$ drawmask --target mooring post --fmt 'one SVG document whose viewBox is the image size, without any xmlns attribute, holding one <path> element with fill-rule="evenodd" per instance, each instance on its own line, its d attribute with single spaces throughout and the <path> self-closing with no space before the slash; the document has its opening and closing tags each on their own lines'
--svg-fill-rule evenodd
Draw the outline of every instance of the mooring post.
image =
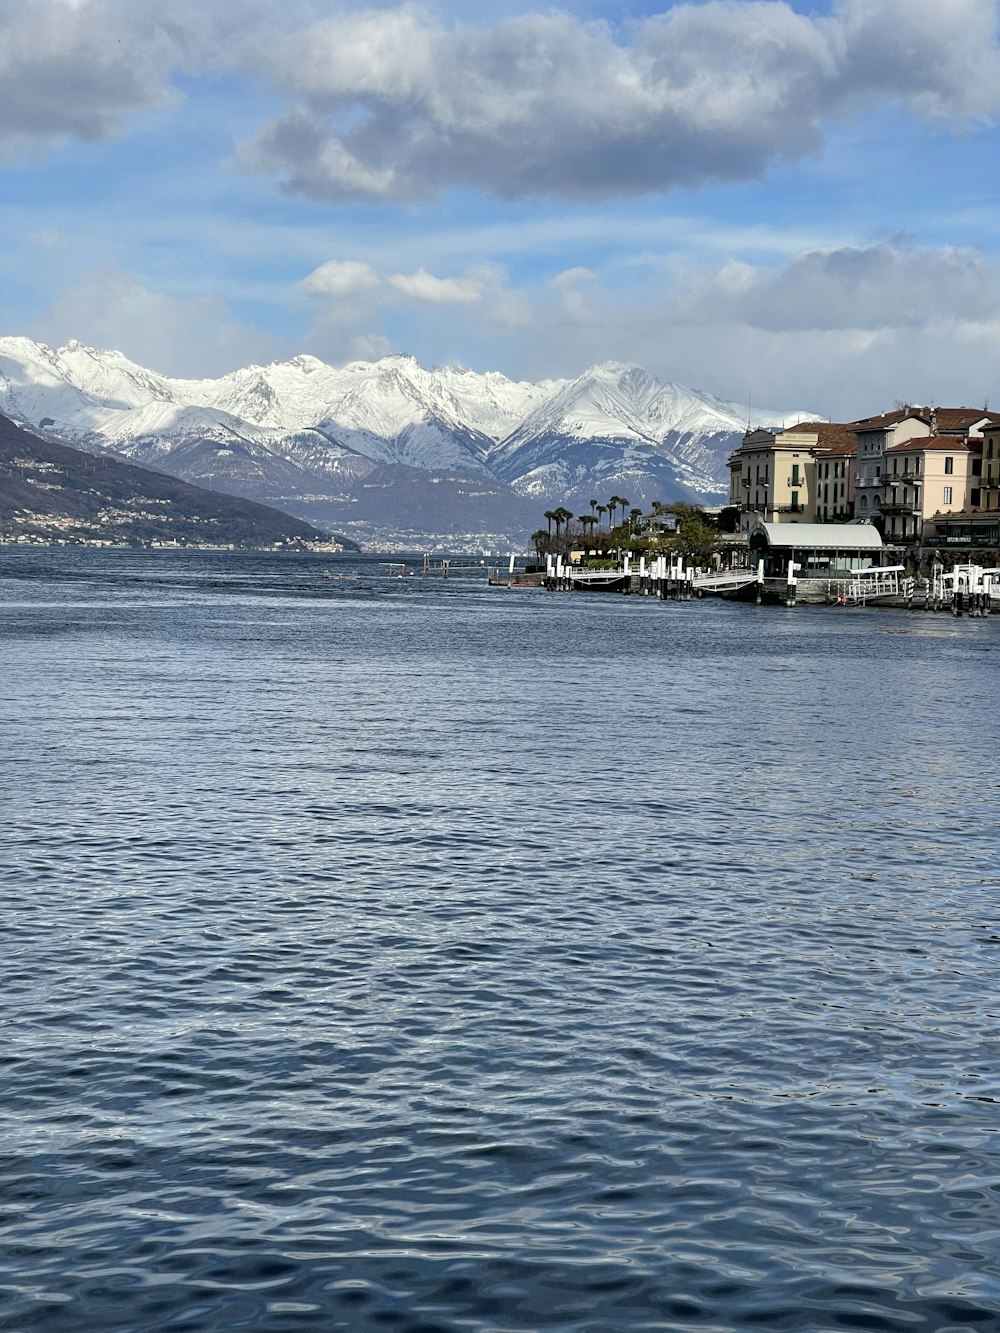
<svg viewBox="0 0 1000 1333">
<path fill-rule="evenodd" d="M 790 558 L 788 566 L 787 579 L 786 605 L 794 607 L 796 603 L 797 580 L 796 575 L 796 571 L 801 568 L 801 564 Z"/>
<path fill-rule="evenodd" d="M 762 600 L 764 581 L 764 559 L 760 558 L 758 561 L 756 583 L 756 604 L 761 606 Z"/>
</svg>

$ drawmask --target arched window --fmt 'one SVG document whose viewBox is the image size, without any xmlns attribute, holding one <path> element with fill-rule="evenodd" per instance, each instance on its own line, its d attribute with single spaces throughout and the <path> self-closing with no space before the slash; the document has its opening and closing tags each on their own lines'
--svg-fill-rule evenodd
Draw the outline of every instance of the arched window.
<svg viewBox="0 0 1000 1333">
<path fill-rule="evenodd" d="M 863 511 L 867 511 L 868 507 L 868 499 L 866 495 L 862 494 L 860 498 L 860 507 Z"/>
</svg>

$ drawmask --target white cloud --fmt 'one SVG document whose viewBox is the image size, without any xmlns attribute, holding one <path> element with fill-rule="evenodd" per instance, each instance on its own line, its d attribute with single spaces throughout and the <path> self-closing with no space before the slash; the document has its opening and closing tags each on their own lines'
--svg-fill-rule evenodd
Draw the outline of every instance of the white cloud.
<svg viewBox="0 0 1000 1333">
<path fill-rule="evenodd" d="M 997 311 L 1000 307 L 1000 267 L 977 252 L 951 248 L 925 249 L 898 238 L 870 244 L 804 252 L 773 268 L 730 260 L 711 268 L 680 267 L 666 278 L 662 266 L 652 269 L 646 285 L 637 277 L 623 287 L 620 272 L 566 271 L 550 283 L 550 297 L 539 301 L 529 330 L 522 335 L 511 374 L 573 374 L 587 364 L 609 358 L 637 362 L 665 377 L 743 402 L 749 394 L 758 405 L 806 409 L 846 420 L 891 405 L 896 398 L 978 405 L 995 389 Z"/>
<path fill-rule="evenodd" d="M 241 365 L 273 359 L 286 351 L 276 339 L 235 321 L 226 303 L 211 292 L 180 298 L 150 288 L 117 267 L 110 265 L 85 273 L 54 302 L 52 306 L 33 321 L 31 335 L 53 346 L 75 338 L 94 346 L 118 349 L 137 362 L 168 374 L 197 377 L 223 373 Z"/>
<path fill-rule="evenodd" d="M 674 315 L 694 323 L 718 320 L 720 313 L 754 328 L 770 331 L 918 329 L 940 316 L 957 319 L 988 318 L 997 307 L 1000 296 L 997 268 L 976 251 L 949 247 L 924 251 L 899 238 L 881 243 L 803 252 L 777 270 L 730 261 L 708 276 L 695 275 L 682 282 L 673 299 Z"/>
<path fill-rule="evenodd" d="M 1000 106 L 1000 53 L 995 0 L 840 0 L 829 17 L 808 17 L 781 0 L 710 0 L 680 5 L 631 25 L 625 43 L 605 21 L 585 22 L 554 10 L 503 19 L 490 26 L 446 25 L 417 4 L 325 18 L 255 54 L 257 64 L 293 102 L 242 154 L 255 169 L 280 175 L 289 189 L 323 200 L 428 198 L 450 186 L 473 186 L 510 198 L 536 195 L 599 198 L 759 177 L 777 162 L 799 159 L 821 147 L 826 122 L 857 110 L 901 101 L 917 113 L 966 124 L 994 114 Z"/>
<path fill-rule="evenodd" d="M 379 276 L 369 264 L 357 261 L 342 261 L 330 260 L 318 267 L 299 284 L 301 290 L 309 295 L 337 299 L 356 294 L 370 292 L 380 284 Z"/>
<path fill-rule="evenodd" d="M 390 286 L 408 299 L 439 305 L 454 304 L 471 304 L 481 301 L 484 289 L 475 278 L 467 276 L 463 278 L 438 278 L 421 268 L 411 275 L 393 275 L 388 280 Z"/>
<path fill-rule="evenodd" d="M 186 23 L 183 5 L 171 10 L 152 0 L 31 0 L 30 4 L 4 3 L 0 9 L 0 156 L 13 158 L 66 136 L 84 140 L 102 140 L 121 134 L 126 117 L 140 109 L 167 105 L 176 95 L 170 84 L 171 72 L 194 57 L 194 25 Z"/>
<path fill-rule="evenodd" d="M 410 274 L 386 274 L 364 261 L 330 260 L 319 266 L 298 284 L 300 290 L 329 307 L 350 298 L 356 311 L 359 300 L 367 302 L 366 309 L 408 302 L 436 306 L 507 305 L 515 295 L 508 290 L 503 270 L 498 265 L 482 264 L 468 268 L 462 276 L 436 276 L 422 266 Z"/>
<path fill-rule="evenodd" d="M 414 350 L 392 338 L 387 329 L 405 329 L 409 338 L 418 327 L 422 346 L 433 360 L 465 360 L 468 354 L 463 348 L 527 328 L 535 314 L 527 294 L 509 287 L 504 269 L 495 264 L 477 264 L 456 275 L 437 275 L 422 266 L 412 273 L 392 273 L 361 261 L 328 261 L 297 285 L 310 299 L 314 319 L 305 340 L 310 352 L 334 362 L 385 355 L 393 350 Z"/>
</svg>

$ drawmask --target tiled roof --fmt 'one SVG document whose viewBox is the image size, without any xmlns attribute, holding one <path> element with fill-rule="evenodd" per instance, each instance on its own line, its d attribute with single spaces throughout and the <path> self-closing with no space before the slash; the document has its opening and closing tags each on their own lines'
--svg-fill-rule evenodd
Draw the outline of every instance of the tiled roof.
<svg viewBox="0 0 1000 1333">
<path fill-rule="evenodd" d="M 888 446 L 886 452 L 897 453 L 903 451 L 909 452 L 934 450 L 955 453 L 964 451 L 969 453 L 969 444 L 962 438 L 934 435 L 912 438 Z"/>
<path fill-rule="evenodd" d="M 940 408 L 936 409 L 937 422 L 939 429 L 950 430 L 966 430 L 985 418 L 989 422 L 1000 423 L 1000 414 L 982 409 L 960 407 L 962 408 Z"/>
<path fill-rule="evenodd" d="M 821 459 L 839 456 L 853 456 L 857 451 L 857 445 L 855 437 L 851 434 L 850 437 L 837 444 L 821 444 L 817 451 L 817 458 Z"/>
<path fill-rule="evenodd" d="M 803 422 L 786 428 L 779 432 L 778 438 L 784 435 L 794 434 L 811 435 L 821 444 L 828 440 L 833 441 L 840 441 L 849 433 L 853 440 L 853 434 L 847 424 L 836 422 Z"/>
<path fill-rule="evenodd" d="M 851 428 L 856 431 L 862 431 L 880 429 L 897 424 L 903 420 L 910 417 L 923 420 L 928 420 L 928 410 L 920 407 L 910 407 L 871 417 L 857 420 L 849 423 Z"/>
<path fill-rule="evenodd" d="M 857 444 L 855 432 L 849 427 L 841 423 L 826 423 L 819 433 L 817 441 L 817 448 L 824 452 L 852 453 L 856 451 Z"/>
<path fill-rule="evenodd" d="M 984 419 L 992 422 L 1000 422 L 1000 413 L 972 407 L 943 407 L 933 408 L 915 405 L 852 422 L 850 427 L 857 431 L 881 429 L 896 425 L 909 418 L 923 421 L 930 424 L 933 412 L 939 430 L 952 431 L 964 431 Z"/>
</svg>

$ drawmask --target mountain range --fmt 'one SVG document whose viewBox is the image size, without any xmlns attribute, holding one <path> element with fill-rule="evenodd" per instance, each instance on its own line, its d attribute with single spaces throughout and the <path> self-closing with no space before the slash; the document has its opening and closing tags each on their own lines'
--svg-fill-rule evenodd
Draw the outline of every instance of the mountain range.
<svg viewBox="0 0 1000 1333">
<path fill-rule="evenodd" d="M 426 369 L 406 354 L 334 368 L 307 354 L 265 366 L 247 366 L 216 379 L 178 379 L 139 366 L 117 351 L 94 349 L 73 340 L 57 350 L 23 337 L 0 338 L 0 411 L 46 437 L 91 452 L 109 452 L 199 485 L 266 503 L 369 543 L 382 537 L 389 544 L 520 540 L 541 525 L 545 508 L 564 505 L 585 510 L 591 498 L 622 494 L 636 507 L 658 500 L 719 501 L 726 489 L 725 459 L 750 425 L 777 425 L 817 417 L 802 410 L 748 411 L 707 393 L 683 388 L 633 365 L 604 362 L 572 380 L 521 382 L 451 366 Z"/>
</svg>

